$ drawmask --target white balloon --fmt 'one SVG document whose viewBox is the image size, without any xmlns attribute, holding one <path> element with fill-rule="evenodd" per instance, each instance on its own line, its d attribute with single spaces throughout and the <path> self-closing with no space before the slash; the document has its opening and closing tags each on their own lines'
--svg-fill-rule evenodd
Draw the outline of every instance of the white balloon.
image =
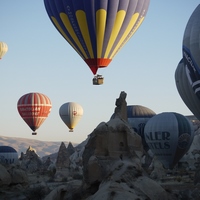
<svg viewBox="0 0 200 200">
<path fill-rule="evenodd" d="M 83 110 L 82 106 L 77 103 L 73 102 L 69 102 L 64 104 L 60 107 L 59 112 L 59 114 L 64 123 L 68 126 L 70 132 L 73 132 L 73 130 L 80 120 L 83 114 Z"/>
</svg>

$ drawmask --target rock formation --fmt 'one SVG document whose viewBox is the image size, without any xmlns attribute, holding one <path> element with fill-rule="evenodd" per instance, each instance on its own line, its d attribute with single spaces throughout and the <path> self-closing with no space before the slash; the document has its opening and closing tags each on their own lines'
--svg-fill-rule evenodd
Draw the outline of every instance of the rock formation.
<svg viewBox="0 0 200 200">
<path fill-rule="evenodd" d="M 28 181 L 28 176 L 25 170 L 21 169 L 19 165 L 11 165 L 9 169 L 8 170 L 8 171 L 11 176 L 11 184 L 28 184 L 29 180 Z"/>
<path fill-rule="evenodd" d="M 119 98 L 117 98 L 115 103 L 116 107 L 115 109 L 113 118 L 118 117 L 126 121 L 127 121 L 127 108 L 126 97 L 127 95 L 123 90 L 120 94 Z"/>
<path fill-rule="evenodd" d="M 101 182 L 104 178 L 110 171 L 109 171 L 114 162 L 120 160 L 124 160 L 128 159 L 132 161 L 137 169 L 141 169 L 140 161 L 143 151 L 141 137 L 137 134 L 130 128 L 128 124 L 123 121 L 119 118 L 115 118 L 106 123 L 101 123 L 90 135 L 90 137 L 83 153 L 83 170 L 85 181 L 90 184 L 91 184 L 97 181 Z"/>
<path fill-rule="evenodd" d="M 42 164 L 42 160 L 41 159 L 37 154 L 35 149 L 33 149 L 30 145 L 29 148 L 27 150 L 25 154 L 22 151 L 21 156 L 19 159 L 21 163 L 21 168 L 27 170 L 25 171 L 33 172 L 37 171 L 41 168 Z"/>
<path fill-rule="evenodd" d="M 68 151 L 69 155 L 71 155 L 75 152 L 75 148 L 73 146 L 71 142 L 70 141 L 67 148 L 67 153 Z"/>
<path fill-rule="evenodd" d="M 0 163 L 0 185 L 1 187 L 5 185 L 9 185 L 12 181 L 11 176 L 8 172 L 6 168 L 2 165 Z"/>
<path fill-rule="evenodd" d="M 69 142 L 67 149 L 65 145 L 63 142 L 62 142 L 59 149 L 57 158 L 56 163 L 56 167 L 59 168 L 69 168 L 70 164 L 70 155 L 72 155 L 75 151 L 73 146 L 71 142 Z"/>
<path fill-rule="evenodd" d="M 59 149 L 57 158 L 56 163 L 56 167 L 59 168 L 68 168 L 69 166 L 69 152 L 68 154 L 67 149 L 64 143 L 65 142 L 62 142 Z"/>
<path fill-rule="evenodd" d="M 121 92 L 120 97 L 116 101 L 115 114 L 110 121 L 106 123 L 104 122 L 100 123 L 97 127 L 89 136 L 89 138 L 84 150 L 83 155 L 83 170 L 84 178 L 86 183 L 91 184 L 96 182 L 100 182 L 110 173 L 110 169 L 114 162 L 120 160 L 131 160 L 134 164 L 137 170 L 141 170 L 141 166 L 140 159 L 143 154 L 142 141 L 140 136 L 136 133 L 135 133 L 126 120 L 126 99 L 125 101 L 126 96 L 126 92 Z"/>
</svg>

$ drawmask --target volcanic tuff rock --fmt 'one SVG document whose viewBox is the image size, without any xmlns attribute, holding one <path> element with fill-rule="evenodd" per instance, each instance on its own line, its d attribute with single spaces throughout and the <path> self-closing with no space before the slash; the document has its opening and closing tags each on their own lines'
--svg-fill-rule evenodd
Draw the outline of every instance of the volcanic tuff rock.
<svg viewBox="0 0 200 200">
<path fill-rule="evenodd" d="M 42 165 L 42 161 L 40 157 L 37 154 L 35 149 L 33 149 L 30 145 L 26 152 L 25 155 L 22 151 L 21 156 L 19 159 L 21 164 L 21 168 L 24 169 L 29 172 L 33 172 L 39 170 Z"/>
<path fill-rule="evenodd" d="M 70 164 L 70 155 L 74 153 L 75 151 L 73 146 L 71 142 L 69 143 L 67 149 L 64 143 L 62 142 L 59 149 L 57 158 L 56 163 L 56 167 L 59 168 L 69 168 Z"/>
<path fill-rule="evenodd" d="M 162 163 L 155 157 L 154 156 L 152 163 L 153 170 L 152 171 L 150 175 L 151 178 L 156 180 L 160 180 L 161 179 L 165 176 L 166 172 L 166 169 L 164 169 Z"/>
<path fill-rule="evenodd" d="M 8 172 L 6 168 L 2 165 L 0 163 L 0 186 L 7 185 L 9 185 L 11 182 L 12 181 L 11 176 Z"/>
<path fill-rule="evenodd" d="M 119 98 L 117 98 L 115 103 L 116 107 L 114 111 L 114 115 L 113 118 L 118 117 L 125 120 L 126 122 L 127 120 L 127 108 L 126 97 L 127 95 L 123 90 L 120 94 Z"/>
<path fill-rule="evenodd" d="M 143 153 L 142 143 L 141 138 L 138 134 L 133 131 L 126 122 L 118 118 L 115 118 L 106 123 L 101 123 L 90 135 L 90 137 L 83 153 L 83 172 L 86 183 L 92 184 L 97 181 L 101 182 L 106 175 L 110 172 L 110 169 L 114 162 L 118 160 L 123 160 L 128 159 L 132 161 L 135 165 L 136 169 L 141 169 L 141 165 L 140 160 Z"/>
<path fill-rule="evenodd" d="M 119 160 L 129 160 L 133 162 L 136 169 L 141 171 L 141 163 L 140 161 L 143 154 L 143 150 L 141 137 L 130 127 L 127 121 L 126 112 L 125 108 L 126 108 L 126 92 L 121 92 L 120 97 L 116 101 L 116 106 L 114 115 L 111 120 L 106 123 L 104 122 L 100 123 L 94 131 L 90 135 L 82 156 L 83 160 L 83 169 L 84 181 L 88 184 L 92 184 L 96 182 L 100 182 L 108 175 L 113 164 L 114 163 Z"/>
<path fill-rule="evenodd" d="M 65 168 L 69 167 L 69 153 L 67 151 L 65 144 L 62 142 L 59 149 L 56 162 L 56 167 L 59 168 Z"/>
<path fill-rule="evenodd" d="M 67 149 L 68 152 L 71 156 L 75 151 L 75 149 L 71 142 L 69 142 Z"/>
<path fill-rule="evenodd" d="M 141 171 L 136 169 L 133 163 L 129 160 L 120 160 L 114 164 L 111 169 L 112 173 L 111 173 L 100 183 L 98 191 L 93 195 L 88 198 L 87 200 L 99 200 L 104 199 L 106 200 L 111 199 L 120 200 L 124 199 L 128 200 L 139 199 L 143 200 L 141 199 L 161 200 L 159 199 L 166 200 L 172 200 L 174 196 L 172 196 L 168 193 L 156 182 L 152 180 L 146 176 L 142 175 Z"/>
</svg>

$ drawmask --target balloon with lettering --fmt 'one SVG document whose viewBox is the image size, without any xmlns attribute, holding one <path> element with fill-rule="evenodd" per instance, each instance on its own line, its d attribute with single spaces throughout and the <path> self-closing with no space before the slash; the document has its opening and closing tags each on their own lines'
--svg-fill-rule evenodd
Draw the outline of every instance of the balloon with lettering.
<svg viewBox="0 0 200 200">
<path fill-rule="evenodd" d="M 134 130 L 137 133 L 141 136 L 143 144 L 144 149 L 147 151 L 149 149 L 148 146 L 145 141 L 144 136 L 144 129 L 145 125 L 150 118 L 156 115 L 156 113 L 150 109 L 144 106 L 138 105 L 128 105 L 127 108 L 127 114 L 128 122 Z"/>
<path fill-rule="evenodd" d="M 52 106 L 50 99 L 45 95 L 40 93 L 29 93 L 24 95 L 18 100 L 17 107 L 18 111 L 20 115 L 27 124 L 33 131 L 32 135 L 36 135 L 37 133 L 35 132 L 42 124 L 45 121 L 49 114 L 51 110 Z"/>
<path fill-rule="evenodd" d="M 190 17 L 186 26 L 183 38 L 183 45 L 182 49 L 183 55 L 183 60 L 185 65 L 187 69 L 187 76 L 192 88 L 199 99 L 200 99 L 200 51 L 200 41 L 199 37 L 200 33 L 200 5 L 198 5 Z"/>
<path fill-rule="evenodd" d="M 69 132 L 73 132 L 73 130 L 78 123 L 82 117 L 83 113 L 83 109 L 82 106 L 77 103 L 73 102 L 67 102 L 69 103 L 65 103 L 60 107 L 59 112 L 59 114 L 62 120 L 66 125 L 69 129 Z"/>
<path fill-rule="evenodd" d="M 8 49 L 8 47 L 6 43 L 2 42 L 0 42 L 0 58 L 1 60 L 3 56 L 7 53 Z"/>
<path fill-rule="evenodd" d="M 200 119 L 200 100 L 196 95 L 189 82 L 187 76 L 187 69 L 185 65 L 184 66 L 183 58 L 179 63 L 176 69 L 175 74 L 175 78 L 176 86 L 180 96 L 185 104 L 189 109 L 195 116 L 199 121 Z"/>
<path fill-rule="evenodd" d="M 162 163 L 164 167 L 168 169 L 172 169 L 184 155 L 188 151 L 193 140 L 194 135 L 194 131 L 193 126 L 189 120 L 184 116 L 180 114 L 172 112 L 166 112 L 153 116 L 146 124 L 144 130 L 145 140 L 151 150 L 158 159 Z"/>
<path fill-rule="evenodd" d="M 0 146 L 0 163 L 3 164 L 16 164 L 18 161 L 18 154 L 16 150 L 12 147 L 8 146 Z"/>
<path fill-rule="evenodd" d="M 76 51 L 86 63 L 89 67 L 93 74 L 97 73 L 98 68 L 107 67 L 116 54 L 121 48 L 127 42 L 140 26 L 146 16 L 147 11 L 149 6 L 150 0 L 86 0 L 44 0 L 45 7 L 48 15 L 51 21 L 59 32 Z"/>
</svg>

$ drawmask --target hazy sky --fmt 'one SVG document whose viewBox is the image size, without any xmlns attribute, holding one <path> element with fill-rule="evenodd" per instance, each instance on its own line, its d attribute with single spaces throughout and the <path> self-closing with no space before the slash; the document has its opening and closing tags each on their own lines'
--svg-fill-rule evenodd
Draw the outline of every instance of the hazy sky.
<svg viewBox="0 0 200 200">
<path fill-rule="evenodd" d="M 0 62 L 0 79 L 1 83 L 0 112 L 0 135 L 11 137 L 19 137 L 35 139 L 47 141 L 69 141 L 79 143 L 86 139 L 89 134 L 94 130 L 99 123 L 103 121 L 108 122 L 114 110 L 116 97 L 117 99 L 121 91 L 127 92 L 127 105 L 142 105 L 148 107 L 158 114 L 164 112 L 177 112 L 184 115 L 190 115 L 191 113 L 180 97 L 176 88 L 174 74 L 178 63 L 182 56 L 182 40 L 185 27 L 190 16 L 199 3 L 199 0 L 151 0 L 149 9 L 146 18 L 138 30 L 124 47 L 118 53 L 108 67 L 98 71 L 104 76 L 104 84 L 99 86 L 92 85 L 93 74 L 85 63 L 54 27 L 47 14 L 44 5 L 43 0 L 30 1 L 24 0 L 17 1 L 1 0 L 0 4 L 1 8 L 0 17 L 1 26 L 0 41 L 6 42 L 9 49 L 7 53 Z M 47 119 L 37 131 L 38 136 L 32 136 L 32 131 L 19 115 L 17 109 L 17 102 L 20 97 L 28 92 L 39 92 L 48 96 L 52 102 L 52 111 Z M 84 110 L 84 114 L 81 120 L 76 127 L 73 133 L 68 132 L 68 128 L 62 121 L 59 116 L 59 109 L 62 104 L 71 101 L 76 102 L 82 105 Z"/>
</svg>

